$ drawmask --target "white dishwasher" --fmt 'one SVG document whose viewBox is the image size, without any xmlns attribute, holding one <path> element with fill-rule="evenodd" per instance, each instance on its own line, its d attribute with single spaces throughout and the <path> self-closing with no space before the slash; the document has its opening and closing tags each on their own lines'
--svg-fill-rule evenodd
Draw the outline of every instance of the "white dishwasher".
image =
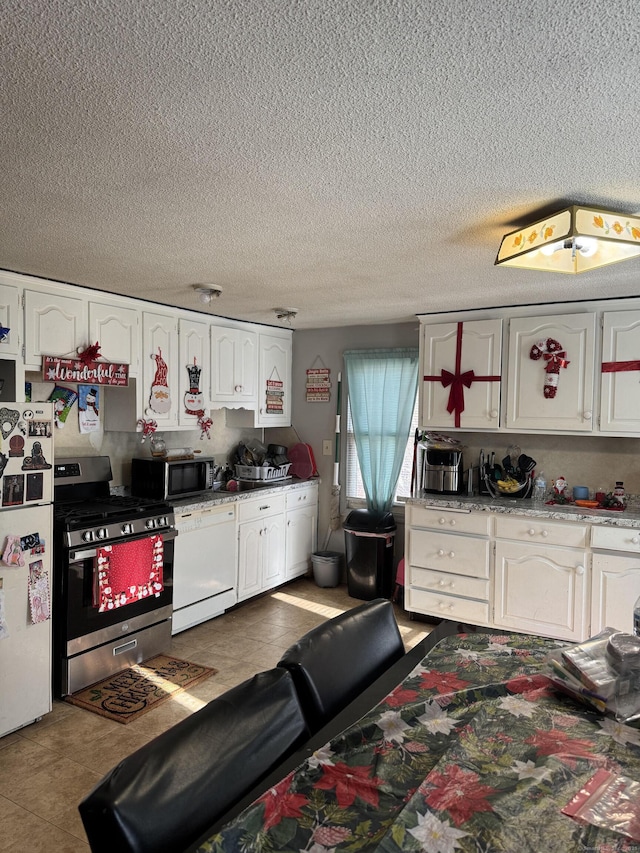
<svg viewBox="0 0 640 853">
<path fill-rule="evenodd" d="M 227 609 L 237 603 L 237 546 L 236 509 L 235 503 L 182 512 L 175 508 L 176 529 L 179 533 L 174 542 L 173 588 L 173 613 L 172 634 L 177 633 L 221 614 Z"/>
</svg>

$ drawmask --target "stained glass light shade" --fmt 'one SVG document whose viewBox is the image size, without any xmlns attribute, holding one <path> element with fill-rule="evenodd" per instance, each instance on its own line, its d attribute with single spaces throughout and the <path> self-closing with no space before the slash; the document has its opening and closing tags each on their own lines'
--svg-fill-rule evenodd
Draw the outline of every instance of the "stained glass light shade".
<svg viewBox="0 0 640 853">
<path fill-rule="evenodd" d="M 526 227 L 507 234 L 502 240 L 495 264 L 520 268 L 576 274 L 640 255 L 640 217 L 574 205 Z"/>
</svg>

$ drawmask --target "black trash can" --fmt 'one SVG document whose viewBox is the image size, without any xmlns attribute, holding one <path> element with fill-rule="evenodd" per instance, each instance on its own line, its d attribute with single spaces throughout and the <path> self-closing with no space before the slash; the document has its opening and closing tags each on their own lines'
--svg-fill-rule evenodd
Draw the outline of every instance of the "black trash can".
<svg viewBox="0 0 640 853">
<path fill-rule="evenodd" d="M 368 510 L 353 510 L 344 522 L 348 593 L 352 597 L 364 600 L 371 600 L 378 597 L 391 598 L 393 590 L 393 565 L 396 524 L 391 512 L 379 513 Z"/>
</svg>

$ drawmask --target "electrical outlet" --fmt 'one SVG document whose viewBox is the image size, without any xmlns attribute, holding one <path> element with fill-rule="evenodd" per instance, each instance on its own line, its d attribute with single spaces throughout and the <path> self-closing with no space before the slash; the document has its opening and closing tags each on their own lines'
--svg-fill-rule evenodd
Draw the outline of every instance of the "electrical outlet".
<svg viewBox="0 0 640 853">
<path fill-rule="evenodd" d="M 323 440 L 323 455 L 330 456 L 332 455 L 332 441 L 330 440 Z"/>
</svg>

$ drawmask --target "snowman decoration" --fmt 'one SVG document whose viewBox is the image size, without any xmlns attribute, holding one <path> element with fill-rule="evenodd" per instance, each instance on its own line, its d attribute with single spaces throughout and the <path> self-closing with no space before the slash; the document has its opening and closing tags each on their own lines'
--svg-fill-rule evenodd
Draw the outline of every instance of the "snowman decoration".
<svg viewBox="0 0 640 853">
<path fill-rule="evenodd" d="M 171 402 L 169 390 L 167 382 L 168 369 L 166 363 L 162 357 L 161 349 L 158 347 L 158 353 L 151 356 L 156 361 L 156 372 L 154 377 L 149 400 L 150 411 L 160 414 L 165 414 L 169 412 L 171 407 Z"/>
<path fill-rule="evenodd" d="M 195 358 L 193 364 L 186 367 L 189 377 L 189 390 L 185 393 L 184 400 L 184 404 L 186 413 L 200 418 L 204 413 L 204 400 L 203 395 L 200 389 L 200 382 L 201 368 L 197 366 Z"/>
</svg>

